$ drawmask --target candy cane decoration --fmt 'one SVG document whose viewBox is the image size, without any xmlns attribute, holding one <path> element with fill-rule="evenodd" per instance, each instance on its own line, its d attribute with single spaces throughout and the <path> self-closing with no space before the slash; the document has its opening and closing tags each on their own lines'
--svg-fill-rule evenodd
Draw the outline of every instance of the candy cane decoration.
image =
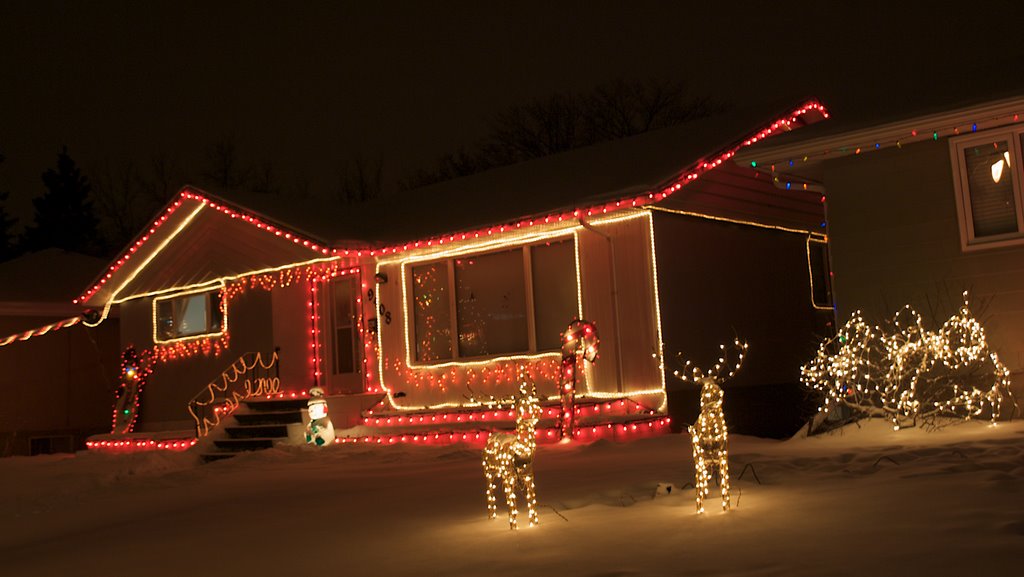
<svg viewBox="0 0 1024 577">
<path fill-rule="evenodd" d="M 560 394 L 561 398 L 561 410 L 559 418 L 560 438 L 575 438 L 576 429 L 575 410 L 575 396 L 579 361 L 580 357 L 592 363 L 596 361 L 598 350 L 599 340 L 596 326 L 590 321 L 574 319 L 563 334 Z"/>
</svg>

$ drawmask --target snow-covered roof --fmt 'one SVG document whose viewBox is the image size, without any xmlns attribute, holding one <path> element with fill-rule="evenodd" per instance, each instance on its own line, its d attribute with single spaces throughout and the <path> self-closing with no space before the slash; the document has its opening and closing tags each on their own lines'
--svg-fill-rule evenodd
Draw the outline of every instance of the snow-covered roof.
<svg viewBox="0 0 1024 577">
<path fill-rule="evenodd" d="M 345 206 L 314 199 L 297 199 L 279 196 L 246 194 L 230 191 L 211 191 L 223 198 L 276 221 L 289 223 L 336 246 L 369 246 L 407 242 L 555 213 L 655 191 L 696 166 L 735 145 L 799 106 L 802 101 L 754 106 L 623 139 L 602 143 L 483 172 L 478 174 L 377 198 L 361 204 Z M 809 117 L 802 119 L 808 123 L 819 119 Z"/>
<path fill-rule="evenodd" d="M 95 277 L 107 263 L 102 259 L 56 248 L 50 248 L 24 255 L 0 264 L 0 302 L 39 303 L 67 303 L 77 296 L 83 286 Z"/>
<path fill-rule="evenodd" d="M 828 117 L 823 107 L 813 100 L 787 106 L 769 105 L 749 108 L 613 142 L 609 142 L 384 197 L 360 205 L 343 207 L 313 200 L 222 191 L 206 192 L 188 186 L 77 300 L 92 305 L 110 305 L 137 296 L 167 291 L 185 285 L 193 286 L 255 271 L 325 258 L 394 253 L 424 243 L 455 240 L 458 234 L 493 226 L 496 232 L 530 225 L 557 213 L 572 219 L 581 216 L 661 202 L 707 172 L 718 168 L 739 149 L 759 140 Z"/>
</svg>

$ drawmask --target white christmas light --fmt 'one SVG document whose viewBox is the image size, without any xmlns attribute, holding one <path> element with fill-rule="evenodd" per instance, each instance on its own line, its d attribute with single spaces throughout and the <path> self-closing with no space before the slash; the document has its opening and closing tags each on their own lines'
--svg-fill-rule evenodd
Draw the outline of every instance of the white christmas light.
<svg viewBox="0 0 1024 577">
<path fill-rule="evenodd" d="M 483 465 L 487 486 L 486 490 L 488 517 L 493 520 L 497 515 L 496 497 L 497 483 L 501 481 L 509 512 L 509 523 L 512 530 L 518 529 L 518 491 L 522 492 L 528 511 L 529 525 L 533 526 L 539 523 L 536 507 L 536 493 L 533 466 L 533 461 L 536 450 L 536 424 L 543 413 L 532 384 L 526 380 L 525 369 L 521 367 L 519 393 L 514 399 L 516 414 L 516 431 L 512 433 L 492 433 L 488 439 L 483 452 Z"/>
<path fill-rule="evenodd" d="M 899 311 L 890 323 L 887 331 L 868 325 L 858 310 L 836 336 L 822 343 L 815 358 L 801 368 L 801 383 L 824 395 L 819 411 L 826 413 L 844 405 L 859 416 L 887 418 L 896 429 L 923 424 L 933 428 L 941 425 L 938 419 L 946 417 L 968 420 L 988 412 L 993 424 L 1000 416 L 1003 403 L 1008 401 L 1015 404 L 1010 389 L 1009 371 L 989 347 L 983 326 L 972 315 L 965 291 L 962 307 L 935 332 L 926 330 L 920 315 L 908 305 Z"/>
<path fill-rule="evenodd" d="M 691 438 L 695 468 L 696 506 L 698 515 L 705 512 L 704 503 L 710 492 L 710 481 L 717 470 L 721 491 L 723 511 L 730 509 L 730 491 L 728 467 L 728 437 L 726 423 L 722 409 L 723 399 L 722 385 L 736 374 L 742 365 L 748 345 L 736 339 L 730 348 L 720 345 L 722 353 L 714 367 L 706 374 L 687 360 L 683 369 L 690 369 L 690 376 L 675 370 L 674 375 L 682 380 L 701 385 L 701 409 L 695 425 L 688 428 Z M 738 356 L 734 365 L 729 370 L 729 356 L 734 350 Z"/>
</svg>

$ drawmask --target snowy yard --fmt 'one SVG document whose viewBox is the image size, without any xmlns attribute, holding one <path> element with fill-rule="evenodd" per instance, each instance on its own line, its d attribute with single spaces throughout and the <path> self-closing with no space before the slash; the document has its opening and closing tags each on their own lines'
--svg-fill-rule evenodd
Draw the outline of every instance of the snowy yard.
<svg viewBox="0 0 1024 577">
<path fill-rule="evenodd" d="M 1024 422 L 992 426 L 974 422 L 929 434 L 918 430 L 893 431 L 880 422 L 827 436 L 778 442 L 733 435 L 730 466 L 735 476 L 752 463 L 763 485 L 748 474 L 733 483 L 734 510 L 723 515 L 712 498 L 707 516 L 695 516 L 692 488 L 654 498 L 657 483 L 692 483 L 693 467 L 686 437 L 675 435 L 621 444 L 600 442 L 587 446 L 541 446 L 536 461 L 541 526 L 510 533 L 501 508 L 498 521 L 487 521 L 479 451 L 460 447 L 336 446 L 320 451 L 288 446 L 201 466 L 192 454 L 79 455 L 0 459 L 0 575 L 114 575 L 586 575 L 590 576 L 721 575 L 1014 575 L 1024 569 Z"/>
</svg>

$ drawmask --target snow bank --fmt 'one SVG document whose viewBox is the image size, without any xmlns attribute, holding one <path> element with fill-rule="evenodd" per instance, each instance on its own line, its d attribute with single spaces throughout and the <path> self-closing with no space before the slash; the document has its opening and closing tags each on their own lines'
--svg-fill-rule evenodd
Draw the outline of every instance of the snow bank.
<svg viewBox="0 0 1024 577">
<path fill-rule="evenodd" d="M 200 467 L 191 453 L 85 454 L 0 460 L 0 575 L 210 574 L 513 575 L 886 575 L 962 575 L 993 571 L 1015 575 L 1024 559 L 1024 423 L 970 423 L 931 433 L 914 430 L 894 432 L 882 422 L 821 436 L 778 441 L 733 436 L 730 453 L 734 475 L 733 492 L 734 511 L 695 516 L 692 489 L 693 469 L 687 437 L 677 435 L 620 443 L 542 446 L 535 459 L 541 526 L 510 533 L 504 519 L 486 520 L 480 452 L 463 447 L 338 445 L 319 450 L 289 445 Z M 677 489 L 655 497 L 659 484 Z"/>
</svg>

